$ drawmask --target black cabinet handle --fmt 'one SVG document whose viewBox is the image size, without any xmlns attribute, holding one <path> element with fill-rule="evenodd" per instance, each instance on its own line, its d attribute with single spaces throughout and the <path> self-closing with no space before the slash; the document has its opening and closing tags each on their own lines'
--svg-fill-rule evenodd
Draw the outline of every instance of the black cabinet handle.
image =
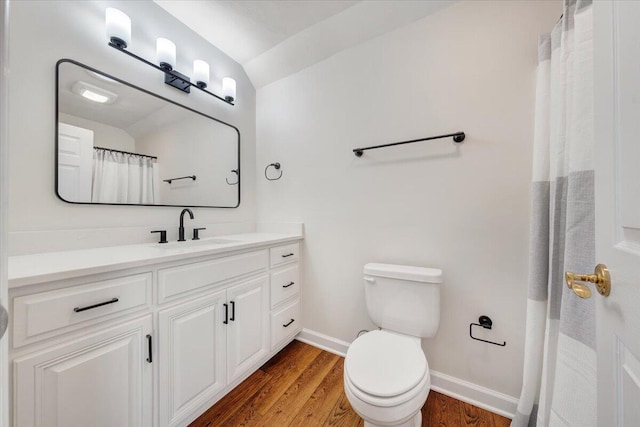
<svg viewBox="0 0 640 427">
<path fill-rule="evenodd" d="M 228 324 L 228 304 L 224 303 L 223 306 L 224 306 L 225 314 L 225 320 L 223 322 L 224 324 Z"/>
<path fill-rule="evenodd" d="M 152 233 L 160 233 L 160 239 L 159 243 L 163 244 L 164 243 L 168 243 L 167 238 L 167 231 L 165 230 L 157 230 L 149 232 Z"/>
<path fill-rule="evenodd" d="M 284 258 L 289 257 L 294 255 L 294 253 L 288 253 L 290 254 L 286 254 L 280 255 Z"/>
<path fill-rule="evenodd" d="M 234 301 L 230 301 L 231 307 L 231 316 L 229 320 L 231 321 L 235 321 L 235 303 Z"/>
<path fill-rule="evenodd" d="M 282 285 L 283 288 L 287 288 L 295 284 L 293 281 L 291 282 L 290 283 L 286 285 Z"/>
<path fill-rule="evenodd" d="M 148 343 L 148 358 L 145 360 L 149 363 L 152 363 L 152 353 L 153 349 L 152 342 L 152 336 L 149 334 L 146 335 L 146 336 Z"/>
<path fill-rule="evenodd" d="M 286 328 L 287 327 L 292 324 L 295 320 L 296 319 L 291 319 L 288 323 L 281 325 Z"/>
<path fill-rule="evenodd" d="M 75 312 L 80 312 L 100 307 L 106 305 L 118 302 L 120 300 L 117 298 L 110 299 L 111 300 L 85 307 L 77 307 L 72 310 Z"/>
</svg>

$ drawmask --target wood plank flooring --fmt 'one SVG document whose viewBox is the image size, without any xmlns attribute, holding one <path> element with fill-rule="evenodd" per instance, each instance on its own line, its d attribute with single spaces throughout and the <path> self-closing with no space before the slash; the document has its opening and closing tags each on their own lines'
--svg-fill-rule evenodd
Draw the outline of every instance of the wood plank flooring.
<svg viewBox="0 0 640 427">
<path fill-rule="evenodd" d="M 352 427 L 363 426 L 363 421 L 352 409 L 343 391 L 343 358 L 298 341 L 294 341 L 192 423 L 189 427 L 250 426 L 273 427 L 300 426 L 337 426 Z M 423 426 L 436 427 L 508 427 L 511 420 L 438 393 L 431 391 L 422 411 L 423 417 Z"/>
</svg>

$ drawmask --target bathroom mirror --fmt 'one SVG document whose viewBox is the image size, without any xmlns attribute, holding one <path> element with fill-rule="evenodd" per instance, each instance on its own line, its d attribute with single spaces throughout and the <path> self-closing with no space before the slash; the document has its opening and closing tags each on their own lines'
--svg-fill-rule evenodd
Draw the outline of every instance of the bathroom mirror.
<svg viewBox="0 0 640 427">
<path fill-rule="evenodd" d="M 56 155 L 56 193 L 60 199 L 69 203 L 92 204 L 234 208 L 240 204 L 240 133 L 236 127 L 128 83 L 118 78 L 72 60 L 64 59 L 57 62 Z"/>
</svg>

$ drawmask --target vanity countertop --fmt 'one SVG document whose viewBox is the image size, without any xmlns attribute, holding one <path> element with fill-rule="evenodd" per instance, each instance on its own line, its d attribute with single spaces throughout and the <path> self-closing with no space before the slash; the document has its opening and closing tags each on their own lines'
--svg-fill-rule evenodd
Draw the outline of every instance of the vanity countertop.
<svg viewBox="0 0 640 427">
<path fill-rule="evenodd" d="M 132 268 L 154 264 L 256 248 L 301 240 L 304 236 L 297 234 L 265 233 L 244 233 L 184 242 L 173 242 L 166 244 L 141 244 L 26 255 L 8 257 L 8 270 L 9 288 L 13 288 L 81 276 L 103 273 L 119 269 Z"/>
</svg>

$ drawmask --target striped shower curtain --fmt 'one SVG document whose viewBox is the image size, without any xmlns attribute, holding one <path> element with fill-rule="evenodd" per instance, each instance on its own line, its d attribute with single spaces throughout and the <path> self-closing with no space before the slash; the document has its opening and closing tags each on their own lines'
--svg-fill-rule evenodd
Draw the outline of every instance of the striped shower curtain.
<svg viewBox="0 0 640 427">
<path fill-rule="evenodd" d="M 596 385 L 595 310 L 594 299 L 580 299 L 565 285 L 564 271 L 591 272 L 595 264 L 593 127 L 593 25 L 591 0 L 565 0 L 563 16 L 549 35 L 540 37 L 536 98 L 530 245 L 530 258 L 523 386 L 516 415 L 511 425 L 515 427 L 532 426 L 559 426 L 588 427 L 596 425 Z"/>
</svg>

